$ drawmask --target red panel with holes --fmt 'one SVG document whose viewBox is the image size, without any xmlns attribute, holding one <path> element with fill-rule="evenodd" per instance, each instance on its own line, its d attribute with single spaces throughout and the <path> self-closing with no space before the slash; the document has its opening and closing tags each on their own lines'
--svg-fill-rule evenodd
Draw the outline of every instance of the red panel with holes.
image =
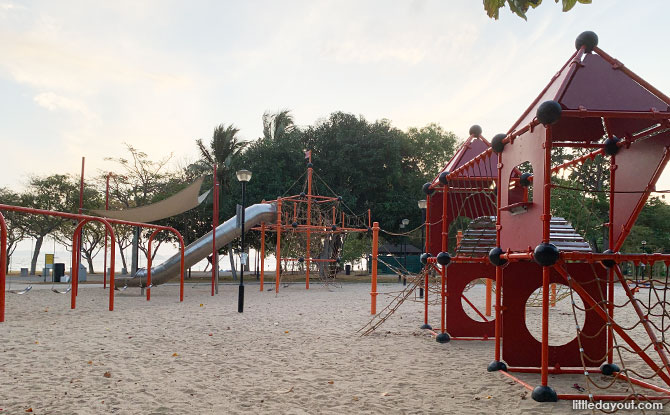
<svg viewBox="0 0 670 415">
<path fill-rule="evenodd" d="M 502 326 L 503 332 L 502 353 L 503 360 L 511 367 L 541 367 L 541 343 L 533 337 L 526 325 L 525 310 L 527 300 L 536 289 L 542 287 L 542 267 L 534 263 L 526 262 L 510 263 L 504 270 L 503 283 L 503 315 Z M 605 323 L 594 310 L 586 310 L 583 330 L 582 343 L 586 356 L 592 361 L 585 361 L 587 367 L 598 367 L 605 359 L 607 351 Z M 606 298 L 606 271 L 602 266 L 583 263 L 568 263 L 567 269 L 572 278 L 581 284 L 586 291 L 597 301 Z M 549 346 L 549 367 L 582 367 L 575 327 L 570 335 L 575 338 L 563 346 Z M 552 270 L 550 283 L 568 284 L 559 274 Z M 564 318 L 573 319 L 572 312 Z M 571 301 L 568 297 L 562 301 Z M 600 285 L 595 277 L 600 278 Z"/>
<path fill-rule="evenodd" d="M 473 320 L 465 311 L 462 296 L 466 296 L 473 306 L 481 306 L 482 301 L 475 301 L 469 291 L 463 291 L 471 282 L 480 278 L 490 278 L 495 280 L 495 267 L 488 263 L 484 264 L 478 263 L 452 263 L 447 269 L 447 306 L 446 329 L 451 337 L 467 337 L 492 338 L 495 334 L 495 321 L 494 317 L 495 293 L 492 294 L 492 317 L 486 317 L 484 307 L 477 309 L 489 322 Z M 466 307 L 473 307 L 466 302 Z"/>
</svg>

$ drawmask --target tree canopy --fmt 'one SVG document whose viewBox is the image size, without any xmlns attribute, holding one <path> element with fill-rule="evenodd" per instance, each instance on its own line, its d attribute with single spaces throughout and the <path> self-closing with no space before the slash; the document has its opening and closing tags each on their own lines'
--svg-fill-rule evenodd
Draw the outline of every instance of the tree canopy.
<svg viewBox="0 0 670 415">
<path fill-rule="evenodd" d="M 542 2 L 542 0 L 483 0 L 484 8 L 488 15 L 490 17 L 497 20 L 499 17 L 499 10 L 507 5 L 512 12 L 525 20 L 527 20 L 526 14 L 529 9 L 538 7 Z M 592 0 L 555 0 L 556 3 L 562 2 L 562 8 L 563 12 L 569 12 L 577 3 L 586 4 L 590 4 Z"/>
</svg>

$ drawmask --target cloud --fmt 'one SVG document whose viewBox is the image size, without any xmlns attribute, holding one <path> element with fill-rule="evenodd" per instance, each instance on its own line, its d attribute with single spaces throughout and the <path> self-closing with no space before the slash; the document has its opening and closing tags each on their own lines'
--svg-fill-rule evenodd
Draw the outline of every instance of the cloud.
<svg viewBox="0 0 670 415">
<path fill-rule="evenodd" d="M 41 93 L 34 97 L 34 101 L 40 106 L 52 111 L 63 110 L 69 112 L 80 114 L 89 119 L 99 119 L 99 117 L 94 113 L 83 103 L 79 101 L 58 95 L 52 92 L 44 92 L 46 93 Z"/>
</svg>

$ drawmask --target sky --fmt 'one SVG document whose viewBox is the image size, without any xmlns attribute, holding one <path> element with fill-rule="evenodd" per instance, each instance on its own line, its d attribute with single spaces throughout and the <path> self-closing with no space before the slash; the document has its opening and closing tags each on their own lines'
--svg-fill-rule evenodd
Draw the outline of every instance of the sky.
<svg viewBox="0 0 670 415">
<path fill-rule="evenodd" d="M 481 124 L 486 138 L 507 130 L 573 52 L 576 35 L 585 30 L 594 30 L 601 38 L 598 45 L 662 91 L 670 94 L 670 56 L 665 45 L 669 1 L 593 0 L 593 5 L 578 5 L 566 14 L 551 0 L 528 13 L 528 22 L 503 9 L 497 22 L 487 17 L 480 0 L 330 1 L 166 1 L 30 1 L 0 0 L 0 185 L 20 190 L 32 175 L 78 172 L 85 155 L 88 178 L 115 167 L 106 157 L 124 156 L 126 142 L 158 159 L 172 153 L 177 164 L 197 159 L 196 138 L 209 139 L 216 124 L 235 124 L 244 140 L 255 140 L 262 134 L 262 112 L 290 108 L 298 125 L 310 125 L 338 110 L 374 119 L 387 118 L 400 129 L 436 122 L 464 139 L 471 124 Z M 670 189 L 668 173 L 660 183 Z"/>
</svg>

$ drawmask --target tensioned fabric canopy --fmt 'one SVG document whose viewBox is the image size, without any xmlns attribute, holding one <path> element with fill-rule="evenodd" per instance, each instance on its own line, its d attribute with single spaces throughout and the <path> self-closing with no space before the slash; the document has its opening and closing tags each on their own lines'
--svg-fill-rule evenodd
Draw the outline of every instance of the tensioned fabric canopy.
<svg viewBox="0 0 670 415">
<path fill-rule="evenodd" d="M 203 202 L 212 189 L 199 196 L 200 188 L 204 179 L 204 175 L 189 186 L 177 193 L 165 199 L 155 203 L 135 208 L 120 210 L 91 210 L 91 213 L 102 217 L 135 222 L 151 222 L 177 215 L 194 208 Z"/>
</svg>

